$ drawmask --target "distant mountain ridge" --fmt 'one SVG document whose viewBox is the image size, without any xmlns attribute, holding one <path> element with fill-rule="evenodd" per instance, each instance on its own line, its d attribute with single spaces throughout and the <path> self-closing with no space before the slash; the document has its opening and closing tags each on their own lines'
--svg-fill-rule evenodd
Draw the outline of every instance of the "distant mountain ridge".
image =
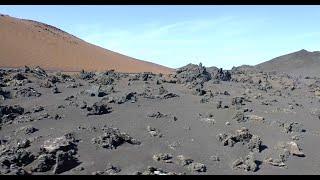
<svg viewBox="0 0 320 180">
<path fill-rule="evenodd" d="M 310 52 L 304 49 L 302 49 L 302 50 L 284 55 L 265 62 L 259 64 L 255 66 L 257 68 L 268 72 L 272 71 L 288 73 L 289 74 L 299 76 L 299 75 L 304 76 L 319 76 L 320 74 L 320 52 L 318 51 Z"/>
</svg>

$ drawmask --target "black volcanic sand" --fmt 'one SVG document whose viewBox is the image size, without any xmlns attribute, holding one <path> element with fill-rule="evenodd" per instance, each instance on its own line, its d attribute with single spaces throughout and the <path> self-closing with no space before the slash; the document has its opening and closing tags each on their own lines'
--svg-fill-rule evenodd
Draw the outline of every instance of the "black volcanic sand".
<svg viewBox="0 0 320 180">
<path fill-rule="evenodd" d="M 319 164 L 320 158 L 318 151 L 320 147 L 320 113 L 319 90 L 320 84 L 318 78 L 294 78 L 282 73 L 266 73 L 249 66 L 236 67 L 229 71 L 189 64 L 170 76 L 149 73 L 129 74 L 108 71 L 104 73 L 82 72 L 71 76 L 60 73 L 47 73 L 40 68 L 6 69 L 0 70 L 0 108 L 1 125 L 0 136 L 0 174 L 201 174 L 320 174 Z"/>
</svg>

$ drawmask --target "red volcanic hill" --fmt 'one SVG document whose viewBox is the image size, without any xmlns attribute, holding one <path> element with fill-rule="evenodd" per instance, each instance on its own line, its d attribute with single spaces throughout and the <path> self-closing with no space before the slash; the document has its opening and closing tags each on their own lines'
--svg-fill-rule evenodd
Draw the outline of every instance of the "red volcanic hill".
<svg viewBox="0 0 320 180">
<path fill-rule="evenodd" d="M 79 71 L 83 69 L 87 71 L 103 71 L 113 69 L 120 72 L 148 72 L 168 74 L 174 70 L 164 66 L 140 60 L 117 53 L 86 42 L 55 27 L 42 23 L 30 20 L 20 19 L 4 15 L 0 15 L 0 67 L 12 67 L 36 66 L 38 65 L 47 70 L 72 71 Z"/>
</svg>

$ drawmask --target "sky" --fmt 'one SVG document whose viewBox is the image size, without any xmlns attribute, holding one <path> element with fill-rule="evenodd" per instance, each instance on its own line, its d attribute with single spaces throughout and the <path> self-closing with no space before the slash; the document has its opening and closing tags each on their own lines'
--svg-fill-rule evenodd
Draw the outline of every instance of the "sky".
<svg viewBox="0 0 320 180">
<path fill-rule="evenodd" d="M 89 5 L 58 5 L 42 6 L 38 5 L 18 6 L 11 5 L 7 6 L 0 5 L 0 13 L 15 17 L 34 20 L 55 26 L 88 42 L 135 58 L 156 63 L 173 68 L 178 68 L 189 63 L 199 64 L 200 62 L 207 67 L 214 66 L 230 70 L 233 66 L 248 65 L 255 65 L 279 56 L 303 49 L 310 51 L 318 51 L 320 46 L 320 6 L 292 5 L 283 6 L 249 5 L 187 5 L 183 6 L 177 5 L 102 5 L 97 6 Z"/>
</svg>

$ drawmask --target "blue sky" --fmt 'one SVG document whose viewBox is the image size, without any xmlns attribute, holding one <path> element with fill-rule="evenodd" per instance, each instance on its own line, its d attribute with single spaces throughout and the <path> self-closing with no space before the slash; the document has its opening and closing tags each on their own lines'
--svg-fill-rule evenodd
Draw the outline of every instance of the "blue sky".
<svg viewBox="0 0 320 180">
<path fill-rule="evenodd" d="M 214 6 L 203 6 L 195 5 L 181 6 L 175 5 L 159 6 L 140 6 L 136 5 L 126 6 L 113 6 L 109 5 L 101 6 L 68 6 L 0 6 L 0 12 L 15 17 L 35 20 L 55 26 L 72 34 L 88 42 L 135 58 L 149 61 L 174 68 L 180 67 L 189 63 L 201 63 L 207 67 L 215 66 L 227 69 L 244 64 L 254 65 L 284 54 L 303 49 L 311 51 L 318 51 L 320 46 L 320 6 L 247 6 L 243 5 L 233 6 L 226 5 Z"/>
</svg>

